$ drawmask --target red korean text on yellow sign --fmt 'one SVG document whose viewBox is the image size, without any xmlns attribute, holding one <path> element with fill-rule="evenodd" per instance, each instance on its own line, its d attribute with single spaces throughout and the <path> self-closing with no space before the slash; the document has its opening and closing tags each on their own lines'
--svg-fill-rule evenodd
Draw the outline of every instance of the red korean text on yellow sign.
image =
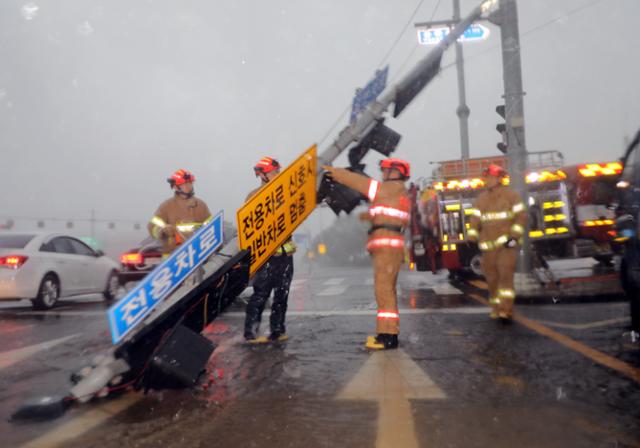
<svg viewBox="0 0 640 448">
<path fill-rule="evenodd" d="M 240 249 L 250 249 L 252 254 L 250 270 L 250 275 L 254 274 L 269 258 L 293 233 L 296 228 L 301 224 L 314 209 L 316 205 L 317 153 L 316 145 L 313 145 L 276 177 L 264 186 L 237 211 L 237 224 L 239 245 Z"/>
</svg>

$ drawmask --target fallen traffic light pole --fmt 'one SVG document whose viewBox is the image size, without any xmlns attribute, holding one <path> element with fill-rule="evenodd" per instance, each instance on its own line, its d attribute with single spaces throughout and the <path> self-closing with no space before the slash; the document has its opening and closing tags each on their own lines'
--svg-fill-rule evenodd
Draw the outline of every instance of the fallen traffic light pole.
<svg viewBox="0 0 640 448">
<path fill-rule="evenodd" d="M 59 398 L 44 398 L 21 407 L 11 417 L 16 420 L 30 418 L 47 418 L 59 416 L 74 402 L 85 402 L 132 388 L 156 389 L 193 386 L 214 348 L 212 343 L 200 335 L 203 329 L 223 311 L 248 285 L 250 275 L 251 251 L 240 249 L 237 236 L 224 240 L 220 232 L 219 248 L 198 266 L 190 266 L 192 273 L 182 282 L 164 290 L 162 299 L 150 300 L 144 287 L 130 292 L 123 300 L 128 299 L 124 305 L 115 304 L 109 312 L 119 307 L 121 320 L 128 325 L 124 332 L 114 331 L 117 325 L 110 314 L 114 346 L 94 359 L 93 363 L 71 376 L 74 385 L 66 396 Z M 387 154 L 394 150 L 400 136 L 383 125 L 384 115 L 391 103 L 395 106 L 393 116 L 397 117 L 406 107 L 439 72 L 443 53 L 476 20 L 492 12 L 498 0 L 485 0 L 465 18 L 398 83 L 390 88 L 379 100 L 372 101 L 358 114 L 353 122 L 342 130 L 335 141 L 318 156 L 316 171 L 320 174 L 322 165 L 331 164 L 347 147 L 360 145 L 351 164 L 358 163 L 370 148 Z M 329 180 L 318 178 L 318 186 L 325 185 L 321 194 L 328 202 L 336 187 Z M 163 264 L 147 276 L 160 283 Z M 201 236 L 202 229 L 185 244 Z M 143 308 L 147 311 L 132 315 L 132 309 L 137 311 Z M 347 202 L 358 200 L 347 193 Z M 154 302 L 155 308 L 147 310 L 149 301 Z M 339 212 L 342 208 L 338 206 L 333 210 Z M 179 258 L 174 266 L 179 266 Z M 161 287 L 156 284 L 148 287 Z"/>
</svg>

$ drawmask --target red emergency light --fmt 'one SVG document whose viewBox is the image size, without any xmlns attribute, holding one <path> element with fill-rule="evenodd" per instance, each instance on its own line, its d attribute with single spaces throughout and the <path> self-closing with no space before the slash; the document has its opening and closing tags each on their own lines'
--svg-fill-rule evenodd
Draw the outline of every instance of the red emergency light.
<svg viewBox="0 0 640 448">
<path fill-rule="evenodd" d="M 121 256 L 121 263 L 124 264 L 138 265 L 143 263 L 143 258 L 142 254 L 138 253 L 126 253 Z"/>
<path fill-rule="evenodd" d="M 598 163 L 580 165 L 578 169 L 581 176 L 586 177 L 606 176 L 617 175 L 621 173 L 623 169 L 623 165 L 619 162 L 612 162 L 608 163 L 596 164 Z"/>
</svg>

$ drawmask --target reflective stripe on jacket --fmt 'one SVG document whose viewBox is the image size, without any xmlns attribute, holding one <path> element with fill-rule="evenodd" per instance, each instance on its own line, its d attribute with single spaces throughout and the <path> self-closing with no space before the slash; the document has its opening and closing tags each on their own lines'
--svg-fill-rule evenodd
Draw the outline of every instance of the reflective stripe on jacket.
<svg viewBox="0 0 640 448">
<path fill-rule="evenodd" d="M 518 240 L 524 235 L 527 215 L 525 205 L 517 192 L 508 186 L 500 185 L 484 192 L 477 198 L 470 222 L 470 228 L 466 234 L 473 240 L 477 240 L 480 250 L 485 251 L 495 250 L 501 247 L 511 238 Z"/>
<path fill-rule="evenodd" d="M 408 193 L 402 180 L 394 180 L 381 182 L 342 168 L 333 168 L 333 176 L 335 181 L 361 193 L 367 197 L 371 203 L 367 218 L 373 226 L 385 226 L 404 227 L 410 220 L 410 204 Z M 385 228 L 377 228 L 370 235 L 367 245 L 368 250 L 386 247 L 395 249 L 404 250 L 404 236 L 397 231 Z"/>
<path fill-rule="evenodd" d="M 169 237 L 163 240 L 165 253 L 171 252 L 179 244 L 190 237 L 196 230 L 204 224 L 212 219 L 211 214 L 206 203 L 198 198 L 194 197 L 187 199 L 176 195 L 161 204 L 150 221 L 147 227 L 151 236 L 157 239 L 160 239 L 162 229 L 168 225 L 174 226 L 176 230 L 175 235 Z"/>
</svg>

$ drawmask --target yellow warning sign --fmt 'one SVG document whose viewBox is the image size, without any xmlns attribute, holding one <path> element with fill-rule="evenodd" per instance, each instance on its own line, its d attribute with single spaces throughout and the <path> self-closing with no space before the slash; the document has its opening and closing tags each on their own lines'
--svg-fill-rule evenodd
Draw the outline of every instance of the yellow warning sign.
<svg viewBox="0 0 640 448">
<path fill-rule="evenodd" d="M 240 249 L 250 249 L 252 254 L 250 269 L 250 275 L 254 274 L 280 246 L 284 244 L 294 231 L 316 207 L 317 145 L 313 145 L 294 162 L 285 169 L 276 177 L 264 186 L 237 211 L 237 220 L 238 236 Z"/>
</svg>

